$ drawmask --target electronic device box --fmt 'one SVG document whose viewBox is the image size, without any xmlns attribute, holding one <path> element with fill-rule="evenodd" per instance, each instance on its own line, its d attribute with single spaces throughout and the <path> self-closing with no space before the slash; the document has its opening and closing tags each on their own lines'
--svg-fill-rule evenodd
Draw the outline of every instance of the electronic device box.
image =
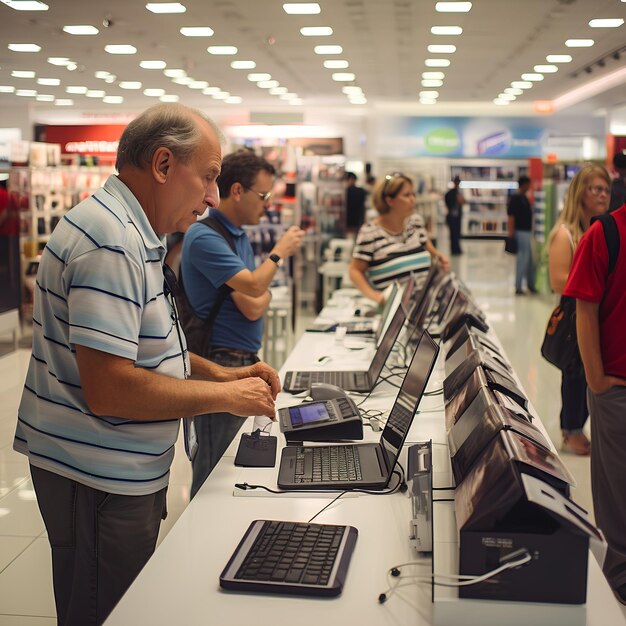
<svg viewBox="0 0 626 626">
<path fill-rule="evenodd" d="M 363 440 L 363 428 L 361 415 L 355 403 L 349 397 L 345 396 L 307 402 L 278 410 L 278 419 L 280 427 L 288 443 L 308 441 Z"/>
</svg>

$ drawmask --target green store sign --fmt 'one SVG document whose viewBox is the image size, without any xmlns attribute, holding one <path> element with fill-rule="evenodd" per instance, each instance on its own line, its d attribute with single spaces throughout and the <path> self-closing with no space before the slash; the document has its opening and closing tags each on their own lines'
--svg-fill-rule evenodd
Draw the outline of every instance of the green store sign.
<svg viewBox="0 0 626 626">
<path fill-rule="evenodd" d="M 444 154 L 457 151 L 459 150 L 461 142 L 456 130 L 449 127 L 442 127 L 431 130 L 424 136 L 424 146 L 427 151 L 433 154 Z"/>
</svg>

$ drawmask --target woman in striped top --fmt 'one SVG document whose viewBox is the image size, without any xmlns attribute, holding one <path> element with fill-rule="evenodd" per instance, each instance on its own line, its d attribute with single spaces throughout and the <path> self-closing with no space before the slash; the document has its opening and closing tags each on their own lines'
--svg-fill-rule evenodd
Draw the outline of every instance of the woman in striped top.
<svg viewBox="0 0 626 626">
<path fill-rule="evenodd" d="M 413 273 L 420 273 L 425 277 L 433 258 L 438 258 L 441 266 L 446 272 L 449 268 L 448 258 L 439 252 L 429 240 L 423 218 L 415 212 L 416 195 L 412 179 L 402 174 L 387 176 L 373 191 L 373 202 L 379 214 L 377 218 L 363 225 L 358 233 L 349 270 L 350 278 L 355 286 L 367 297 L 382 306 L 384 300 L 383 290 L 394 280 L 404 281 Z"/>
</svg>

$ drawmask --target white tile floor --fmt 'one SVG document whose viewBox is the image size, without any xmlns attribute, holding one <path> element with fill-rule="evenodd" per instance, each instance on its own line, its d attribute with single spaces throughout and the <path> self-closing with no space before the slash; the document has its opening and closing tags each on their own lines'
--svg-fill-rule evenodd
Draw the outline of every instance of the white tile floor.
<svg viewBox="0 0 626 626">
<path fill-rule="evenodd" d="M 0 625 L 5 626 L 53 626 L 55 614 L 51 581 L 51 560 L 44 527 L 37 507 L 25 457 L 12 451 L 12 443 L 16 414 L 29 355 L 28 351 L 22 350 L 0 358 L 0 500 Z M 549 313 L 554 305 L 554 298 L 549 296 L 517 297 L 513 295 L 514 258 L 503 254 L 503 242 L 467 241 L 463 244 L 465 255 L 453 259 L 453 268 L 470 288 L 495 329 L 528 395 L 557 446 L 561 443 L 558 419 L 560 404 L 560 377 L 557 371 L 540 358 L 539 349 Z M 183 451 L 179 448 L 173 465 L 168 500 L 169 516 L 162 526 L 160 539 L 165 535 L 188 503 L 191 471 Z M 562 455 L 578 482 L 573 498 L 590 511 L 589 459 Z"/>
</svg>

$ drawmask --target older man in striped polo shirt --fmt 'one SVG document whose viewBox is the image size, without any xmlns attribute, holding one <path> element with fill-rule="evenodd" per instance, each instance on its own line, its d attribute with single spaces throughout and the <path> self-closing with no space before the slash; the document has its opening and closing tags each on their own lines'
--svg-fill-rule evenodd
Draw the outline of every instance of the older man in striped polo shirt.
<svg viewBox="0 0 626 626">
<path fill-rule="evenodd" d="M 56 228 L 41 256 L 33 317 L 33 349 L 19 412 L 14 448 L 29 456 L 32 478 L 52 549 L 55 598 L 59 624 L 101 624 L 154 551 L 160 523 L 165 512 L 166 492 L 180 418 L 221 411 L 237 415 L 274 414 L 274 400 L 281 386 L 275 371 L 264 363 L 241 368 L 224 368 L 188 352 L 164 275 L 165 233 L 184 230 L 209 206 L 219 205 L 216 181 L 221 165 L 220 132 L 203 113 L 180 105 L 159 105 L 144 112 L 128 125 L 120 140 L 116 166 L 120 175 L 110 177 L 102 188 L 67 213 Z"/>
</svg>

